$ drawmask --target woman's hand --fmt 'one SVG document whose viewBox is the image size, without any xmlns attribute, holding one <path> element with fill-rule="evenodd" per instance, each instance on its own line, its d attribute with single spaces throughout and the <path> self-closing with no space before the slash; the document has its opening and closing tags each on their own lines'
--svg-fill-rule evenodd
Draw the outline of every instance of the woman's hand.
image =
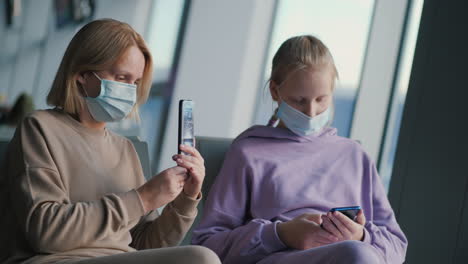
<svg viewBox="0 0 468 264">
<path fill-rule="evenodd" d="M 321 215 L 313 214 L 303 214 L 289 221 L 278 224 L 277 229 L 278 235 L 285 245 L 291 248 L 302 250 L 308 249 L 337 242 L 339 240 L 334 235 L 321 228 L 320 224 L 322 223 Z"/>
<path fill-rule="evenodd" d="M 167 204 L 172 201 L 179 195 L 183 188 L 187 177 L 187 169 L 177 166 L 170 168 L 165 170 L 160 173 L 152 178 L 143 185 L 137 189 L 144 206 L 145 212 L 153 210 Z"/>
<path fill-rule="evenodd" d="M 185 145 L 180 145 L 181 150 L 190 155 L 186 155 L 178 154 L 173 156 L 173 160 L 176 161 L 177 165 L 187 169 L 189 176 L 185 183 L 184 188 L 184 193 L 189 196 L 195 199 L 200 195 L 201 189 L 205 175 L 205 171 L 204 160 L 198 151 L 193 147 Z"/>
<path fill-rule="evenodd" d="M 362 210 L 357 213 L 356 222 L 352 220 L 340 212 L 329 212 L 325 215 L 322 216 L 323 221 L 322 225 L 325 230 L 331 233 L 341 241 L 348 240 L 355 240 L 362 241 L 364 237 L 364 226 L 366 222 L 366 219 Z"/>
</svg>

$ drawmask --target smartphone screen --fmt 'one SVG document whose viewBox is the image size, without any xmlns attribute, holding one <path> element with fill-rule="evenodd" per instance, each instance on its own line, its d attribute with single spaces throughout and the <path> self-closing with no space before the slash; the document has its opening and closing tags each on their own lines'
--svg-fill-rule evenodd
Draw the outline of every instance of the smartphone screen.
<svg viewBox="0 0 468 264">
<path fill-rule="evenodd" d="M 188 154 L 183 152 L 179 149 L 179 145 L 185 145 L 194 146 L 194 119 L 193 114 L 194 102 L 191 100 L 179 100 L 179 129 L 178 152 L 180 154 Z"/>
</svg>

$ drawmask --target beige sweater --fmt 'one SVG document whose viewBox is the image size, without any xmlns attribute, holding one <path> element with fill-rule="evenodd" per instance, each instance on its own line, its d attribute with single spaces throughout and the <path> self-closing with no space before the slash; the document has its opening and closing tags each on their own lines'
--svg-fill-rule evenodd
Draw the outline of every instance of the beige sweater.
<svg viewBox="0 0 468 264">
<path fill-rule="evenodd" d="M 159 217 L 155 211 L 143 216 L 144 210 L 140 198 L 135 189 L 145 182 L 141 166 L 135 150 L 130 141 L 107 130 L 94 130 L 83 126 L 69 115 L 60 110 L 44 110 L 35 112 L 25 119 L 17 130 L 9 148 L 4 168 L 0 172 L 0 255 L 0 263 L 41 263 L 53 263 L 58 260 L 85 258 L 133 251 L 141 249 L 175 246 L 181 241 L 196 217 L 198 201 L 181 194 L 165 208 Z"/>
</svg>

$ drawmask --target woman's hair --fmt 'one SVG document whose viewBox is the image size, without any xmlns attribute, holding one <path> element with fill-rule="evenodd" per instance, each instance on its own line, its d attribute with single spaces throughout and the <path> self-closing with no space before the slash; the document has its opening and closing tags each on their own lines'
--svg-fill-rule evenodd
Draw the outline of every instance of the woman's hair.
<svg viewBox="0 0 468 264">
<path fill-rule="evenodd" d="M 142 78 L 137 87 L 137 100 L 130 116 L 138 118 L 138 107 L 146 101 L 150 90 L 153 70 L 152 57 L 148 48 L 141 35 L 136 32 L 129 24 L 112 19 L 99 19 L 91 22 L 82 27 L 70 42 L 66 50 L 52 85 L 51 89 L 47 97 L 47 103 L 52 106 L 63 108 L 65 112 L 75 115 L 79 114 L 83 109 L 85 102 L 79 91 L 81 84 L 79 84 L 76 77 L 80 74 L 87 72 L 107 70 L 118 60 L 129 47 L 134 46 L 138 47 L 144 56 L 145 60 L 145 65 Z"/>
<path fill-rule="evenodd" d="M 273 82 L 279 86 L 282 84 L 295 73 L 301 70 L 308 69 L 317 70 L 328 69 L 332 77 L 332 92 L 335 87 L 335 82 L 338 77 L 338 73 L 332 56 L 329 50 L 322 41 L 315 37 L 310 35 L 303 35 L 289 38 L 283 43 L 273 57 L 272 64 L 271 76 L 268 82 Z M 272 117 L 268 123 L 268 125 L 272 125 L 276 120 L 276 110 Z"/>
</svg>

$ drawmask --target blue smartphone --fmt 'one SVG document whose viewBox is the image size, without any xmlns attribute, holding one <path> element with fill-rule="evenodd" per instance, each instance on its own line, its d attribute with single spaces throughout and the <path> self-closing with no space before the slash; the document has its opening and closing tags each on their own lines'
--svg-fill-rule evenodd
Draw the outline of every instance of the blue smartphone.
<svg viewBox="0 0 468 264">
<path fill-rule="evenodd" d="M 346 207 L 339 207 L 330 209 L 330 212 L 334 212 L 337 211 L 342 213 L 349 218 L 354 221 L 358 213 L 361 208 L 360 206 L 350 206 Z"/>
</svg>

